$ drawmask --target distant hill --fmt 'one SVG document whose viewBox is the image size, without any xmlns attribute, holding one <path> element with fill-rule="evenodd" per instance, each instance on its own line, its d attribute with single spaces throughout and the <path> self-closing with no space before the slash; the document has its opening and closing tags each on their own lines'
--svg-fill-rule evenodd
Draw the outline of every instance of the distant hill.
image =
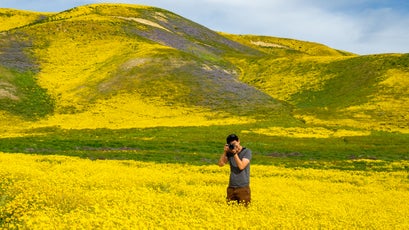
<svg viewBox="0 0 409 230">
<path fill-rule="evenodd" d="M 1 126 L 59 126 L 65 128 L 121 128 L 155 126 L 172 126 L 226 124 L 270 119 L 280 125 L 305 125 L 344 126 L 377 130 L 408 132 L 408 119 L 409 54 L 385 54 L 361 56 L 331 48 L 321 44 L 290 39 L 251 35 L 235 35 L 219 33 L 166 10 L 147 6 L 120 4 L 94 4 L 74 8 L 58 13 L 40 13 L 0 8 L 0 105 Z"/>
<path fill-rule="evenodd" d="M 24 26 L 40 21 L 46 18 L 48 16 L 53 14 L 49 13 L 42 13 L 27 11 L 11 9 L 0 8 L 0 18 L 2 23 L 0 25 L 0 32 L 5 31 L 6 31 Z"/>
</svg>

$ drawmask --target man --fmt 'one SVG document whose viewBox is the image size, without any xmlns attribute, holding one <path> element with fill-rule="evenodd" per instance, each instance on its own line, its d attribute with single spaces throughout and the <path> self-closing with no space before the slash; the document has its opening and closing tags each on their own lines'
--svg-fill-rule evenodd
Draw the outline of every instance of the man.
<svg viewBox="0 0 409 230">
<path fill-rule="evenodd" d="M 243 204 L 247 207 L 251 200 L 251 194 L 249 185 L 250 179 L 250 161 L 252 157 L 252 153 L 251 150 L 241 146 L 240 143 L 239 137 L 234 134 L 227 136 L 226 141 L 227 144 L 224 147 L 224 151 L 219 160 L 218 164 L 220 167 L 224 166 L 228 161 L 230 165 L 230 173 L 229 184 L 227 190 L 227 202 L 236 201 Z"/>
</svg>

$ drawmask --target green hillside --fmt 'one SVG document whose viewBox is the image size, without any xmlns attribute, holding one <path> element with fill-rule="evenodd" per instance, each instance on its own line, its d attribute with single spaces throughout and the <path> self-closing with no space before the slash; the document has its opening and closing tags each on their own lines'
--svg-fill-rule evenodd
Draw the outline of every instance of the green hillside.
<svg viewBox="0 0 409 230">
<path fill-rule="evenodd" d="M 348 52 L 336 50 L 320 44 L 289 39 L 248 35 L 225 35 L 230 38 L 270 54 L 261 58 L 233 59 L 243 70 L 240 80 L 254 86 L 273 97 L 286 102 L 293 106 L 293 114 L 305 122 L 318 125 L 325 125 L 334 127 L 345 126 L 374 130 L 397 131 L 406 133 L 409 125 L 407 112 L 409 108 L 407 103 L 409 94 L 408 86 L 409 72 L 409 54 L 384 54 L 359 56 Z"/>
<path fill-rule="evenodd" d="M 379 156 L 385 148 L 396 154 L 404 154 L 409 130 L 408 104 L 409 92 L 409 54 L 383 54 L 362 56 L 328 47 L 321 44 L 291 39 L 252 35 L 236 35 L 219 33 L 166 10 L 147 6 L 119 4 L 95 4 L 78 7 L 57 13 L 40 13 L 6 9 L 0 9 L 0 16 L 3 22 L 0 29 L 0 125 L 5 130 L 0 141 L 1 150 L 14 151 L 63 151 L 91 145 L 97 148 L 120 148 L 126 145 L 135 148 L 140 144 L 151 150 L 151 135 L 156 132 L 164 136 L 159 139 L 165 144 L 159 149 L 177 148 L 180 152 L 212 151 L 216 140 L 223 139 L 226 132 L 238 132 L 247 137 L 261 155 L 271 154 L 270 143 L 279 151 L 302 151 L 316 154 L 323 150 L 317 146 L 332 142 L 331 154 L 342 153 L 343 158 L 353 153 L 347 151 L 364 151 Z M 119 133 L 128 141 L 114 142 L 105 140 Z M 180 143 L 172 143 L 165 139 L 174 132 Z M 375 145 L 381 138 L 380 145 L 389 142 L 394 145 L 380 149 Z M 148 136 L 127 136 L 136 129 Z M 210 147 L 198 140 L 205 136 L 211 141 Z M 42 136 L 42 141 L 24 138 Z M 199 145 L 198 149 L 188 147 L 192 142 Z M 356 145 L 346 146 L 345 138 Z M 90 132 L 95 129 L 95 139 Z"/>
<path fill-rule="evenodd" d="M 288 55 L 278 58 L 267 57 L 254 59 L 238 60 L 244 69 L 241 80 L 256 87 L 274 98 L 287 102 L 293 106 L 293 114 L 302 120 L 321 125 L 324 124 L 334 126 L 349 126 L 357 128 L 365 128 L 377 130 L 407 132 L 409 118 L 405 111 L 409 111 L 407 102 L 409 94 L 408 86 L 409 72 L 409 54 L 385 54 L 362 56 L 351 55 L 345 56 L 343 51 L 340 55 L 327 53 L 328 56 L 316 56 L 315 54 L 299 55 L 295 57 Z"/>
</svg>

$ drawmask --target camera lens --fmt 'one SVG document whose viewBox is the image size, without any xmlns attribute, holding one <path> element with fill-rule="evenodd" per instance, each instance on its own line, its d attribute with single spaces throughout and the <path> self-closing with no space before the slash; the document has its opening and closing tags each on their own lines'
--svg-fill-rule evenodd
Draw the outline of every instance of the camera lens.
<svg viewBox="0 0 409 230">
<path fill-rule="evenodd" d="M 229 149 L 232 150 L 236 147 L 235 146 L 234 144 L 229 144 Z"/>
</svg>

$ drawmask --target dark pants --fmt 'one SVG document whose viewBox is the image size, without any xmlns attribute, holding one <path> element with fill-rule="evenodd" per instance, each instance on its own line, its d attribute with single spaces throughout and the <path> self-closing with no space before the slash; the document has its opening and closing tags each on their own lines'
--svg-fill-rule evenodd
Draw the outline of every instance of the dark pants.
<svg viewBox="0 0 409 230">
<path fill-rule="evenodd" d="M 227 190 L 227 195 L 226 199 L 228 203 L 232 202 L 233 201 L 237 201 L 237 203 L 241 203 L 245 206 L 247 207 L 251 200 L 251 194 L 250 187 L 248 186 L 244 187 L 228 187 Z"/>
</svg>

